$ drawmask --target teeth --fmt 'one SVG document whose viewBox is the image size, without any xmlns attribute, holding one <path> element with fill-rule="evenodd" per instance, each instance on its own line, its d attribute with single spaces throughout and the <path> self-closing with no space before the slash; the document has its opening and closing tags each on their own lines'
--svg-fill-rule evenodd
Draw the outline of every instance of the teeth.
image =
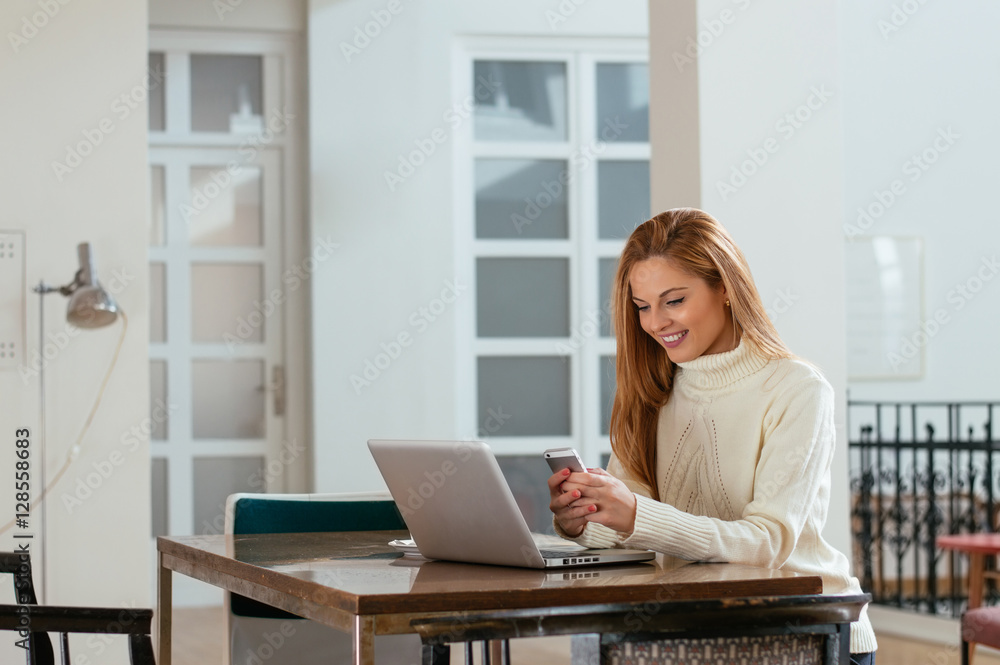
<svg viewBox="0 0 1000 665">
<path fill-rule="evenodd" d="M 674 335 L 662 337 L 663 341 L 668 343 L 676 341 L 680 339 L 685 333 L 681 332 Z"/>
</svg>

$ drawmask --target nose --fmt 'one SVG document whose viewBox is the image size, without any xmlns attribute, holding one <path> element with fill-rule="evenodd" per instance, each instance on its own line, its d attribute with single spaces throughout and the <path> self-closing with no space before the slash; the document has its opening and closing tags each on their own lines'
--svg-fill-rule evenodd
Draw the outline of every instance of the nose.
<svg viewBox="0 0 1000 665">
<path fill-rule="evenodd" d="M 667 312 L 653 308 L 650 318 L 650 329 L 654 332 L 667 331 L 672 323 L 672 319 Z"/>
</svg>

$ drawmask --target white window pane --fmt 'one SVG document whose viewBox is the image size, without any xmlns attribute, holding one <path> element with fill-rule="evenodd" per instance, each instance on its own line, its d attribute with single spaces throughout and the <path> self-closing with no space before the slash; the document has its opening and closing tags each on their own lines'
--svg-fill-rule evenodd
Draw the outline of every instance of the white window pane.
<svg viewBox="0 0 1000 665">
<path fill-rule="evenodd" d="M 230 494 L 248 492 L 262 492 L 265 488 L 263 484 L 264 472 L 264 458 L 256 457 L 201 457 L 193 459 L 193 517 L 194 531 L 196 535 L 213 535 L 223 533 L 225 524 L 225 502 Z"/>
<path fill-rule="evenodd" d="M 478 357 L 478 421 L 483 432 L 490 436 L 565 436 L 570 434 L 570 409 L 569 405 L 570 365 L 566 356 L 511 356 L 507 357 Z"/>
<path fill-rule="evenodd" d="M 165 170 L 163 166 L 153 164 L 150 168 L 150 185 L 151 201 L 150 224 L 150 237 L 149 241 L 151 246 L 161 246 L 165 244 L 166 225 L 165 220 Z"/>
<path fill-rule="evenodd" d="M 192 54 L 190 58 L 191 76 L 191 116 L 192 130 L 198 132 L 259 133 L 263 127 L 261 115 L 262 103 L 262 60 L 260 56 L 237 55 Z"/>
<path fill-rule="evenodd" d="M 166 341 L 166 268 L 163 262 L 152 262 L 149 267 L 150 271 L 150 343 L 162 343 Z"/>
<path fill-rule="evenodd" d="M 479 337 L 569 337 L 569 261 L 563 258 L 478 258 L 477 263 L 477 333 Z"/>
<path fill-rule="evenodd" d="M 598 162 L 598 220 L 599 238 L 604 239 L 625 239 L 641 223 L 649 219 L 651 202 L 649 167 L 648 161 L 605 161 Z"/>
<path fill-rule="evenodd" d="M 567 137 L 567 103 L 566 64 L 558 62 L 475 61 L 473 86 L 475 101 L 475 139 L 483 141 L 565 141 Z"/>
<path fill-rule="evenodd" d="M 599 140 L 616 141 L 645 142 L 649 140 L 649 83 L 648 64 L 630 64 L 605 63 L 597 65 L 597 124 L 594 137 Z"/>
<path fill-rule="evenodd" d="M 599 283 L 598 288 L 600 313 L 600 335 L 603 337 L 612 337 L 611 304 L 611 295 L 613 286 L 613 282 L 617 268 L 617 259 L 611 258 L 599 259 Z"/>
<path fill-rule="evenodd" d="M 164 73 L 165 65 L 163 53 L 148 53 L 148 64 L 150 79 L 148 102 L 149 113 L 148 120 L 148 131 L 165 131 L 165 114 Z"/>
<path fill-rule="evenodd" d="M 192 342 L 232 343 L 234 337 L 241 342 L 263 342 L 264 316 L 256 305 L 263 299 L 262 292 L 263 267 L 258 264 L 193 264 L 191 268 L 191 292 Z"/>
<path fill-rule="evenodd" d="M 265 406 L 264 375 L 264 362 L 259 360 L 192 360 L 192 380 L 193 434 L 195 439 L 213 439 L 260 438 L 264 436 Z"/>
<path fill-rule="evenodd" d="M 190 244 L 196 246 L 260 246 L 262 221 L 261 214 L 261 183 L 262 173 L 260 168 L 242 166 L 233 174 L 224 166 L 210 167 L 192 167 L 190 171 L 191 200 L 181 211 L 188 226 Z"/>
<path fill-rule="evenodd" d="M 601 356 L 600 361 L 600 384 L 601 406 L 601 434 L 605 435 L 609 434 L 612 409 L 616 387 L 616 363 L 615 356 Z"/>
<path fill-rule="evenodd" d="M 567 193 L 568 169 L 566 160 L 481 159 L 476 161 L 476 236 L 482 239 L 562 239 L 568 238 L 568 222 Z"/>
<path fill-rule="evenodd" d="M 168 535 L 169 527 L 168 467 L 167 460 L 162 458 L 153 458 L 151 462 L 151 529 L 153 537 Z"/>
<path fill-rule="evenodd" d="M 150 408 L 151 430 L 150 439 L 155 440 L 166 440 L 168 436 L 168 419 L 170 410 L 167 401 L 167 379 L 166 362 L 161 360 L 150 360 Z"/>
</svg>

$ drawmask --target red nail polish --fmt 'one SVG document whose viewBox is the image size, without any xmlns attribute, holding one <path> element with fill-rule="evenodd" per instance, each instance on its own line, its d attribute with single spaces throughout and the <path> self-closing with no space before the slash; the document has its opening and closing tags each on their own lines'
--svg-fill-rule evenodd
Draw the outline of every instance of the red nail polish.
<svg viewBox="0 0 1000 665">
<path fill-rule="evenodd" d="M 581 495 L 580 491 L 576 490 L 574 490 L 573 493 L 574 498 L 579 498 Z"/>
<path fill-rule="evenodd" d="M 590 512 L 594 512 L 597 510 L 596 505 L 591 505 L 587 508 Z"/>
<path fill-rule="evenodd" d="M 569 468 L 564 468 L 562 472 L 563 475 L 566 476 L 570 475 L 571 472 Z"/>
</svg>

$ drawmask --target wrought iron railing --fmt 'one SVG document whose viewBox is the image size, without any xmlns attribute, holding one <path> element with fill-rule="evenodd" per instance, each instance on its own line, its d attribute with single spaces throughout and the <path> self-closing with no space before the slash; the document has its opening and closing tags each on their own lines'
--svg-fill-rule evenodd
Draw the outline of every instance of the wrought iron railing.
<svg viewBox="0 0 1000 665">
<path fill-rule="evenodd" d="M 942 534 L 996 531 L 1000 520 L 1000 442 L 993 439 L 994 416 L 1000 413 L 1000 402 L 917 402 L 901 403 L 850 401 L 848 405 L 848 426 L 854 570 L 874 602 L 922 612 L 958 617 L 966 600 L 967 561 L 964 556 L 936 549 L 935 538 Z"/>
</svg>

